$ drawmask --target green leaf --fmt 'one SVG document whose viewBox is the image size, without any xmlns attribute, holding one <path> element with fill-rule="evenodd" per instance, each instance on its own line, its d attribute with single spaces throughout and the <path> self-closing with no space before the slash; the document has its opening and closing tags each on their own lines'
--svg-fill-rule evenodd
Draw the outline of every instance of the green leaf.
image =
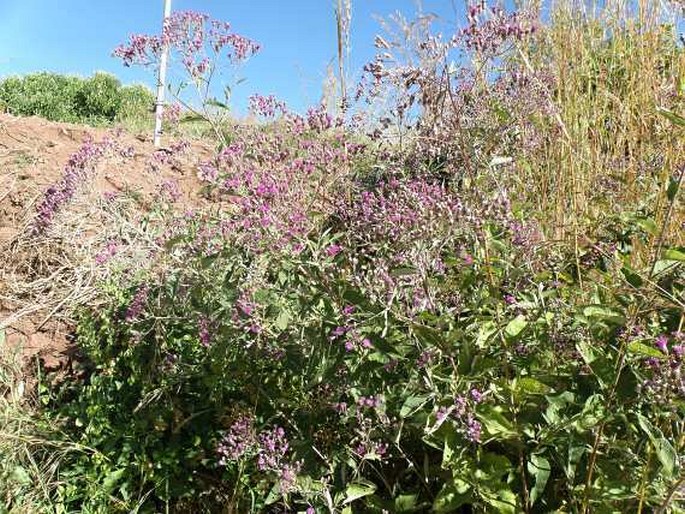
<svg viewBox="0 0 685 514">
<path fill-rule="evenodd" d="M 499 440 L 515 438 L 517 434 L 509 420 L 504 416 L 502 407 L 487 405 L 481 408 L 477 414 L 478 419 L 483 423 L 489 436 Z"/>
<path fill-rule="evenodd" d="M 533 378 L 529 377 L 521 377 L 516 380 L 516 389 L 517 391 L 532 395 L 546 394 L 550 392 L 551 388 L 547 385 Z"/>
<path fill-rule="evenodd" d="M 11 478 L 16 482 L 23 485 L 29 485 L 32 481 L 30 475 L 24 467 L 17 465 L 19 466 L 15 466 L 11 473 Z"/>
<path fill-rule="evenodd" d="M 436 513 L 448 513 L 453 512 L 460 507 L 471 500 L 472 497 L 470 485 L 459 478 L 455 478 L 452 482 L 445 485 L 435 498 L 432 510 Z"/>
<path fill-rule="evenodd" d="M 582 456 L 587 452 L 586 446 L 581 444 L 576 443 L 570 440 L 568 450 L 568 456 L 566 465 L 564 469 L 566 476 L 572 482 L 575 478 L 578 465 L 580 463 Z"/>
<path fill-rule="evenodd" d="M 430 399 L 432 395 L 413 395 L 406 398 L 400 410 L 400 417 L 405 418 L 409 417 L 415 413 L 423 407 Z"/>
<path fill-rule="evenodd" d="M 281 310 L 276 320 L 276 325 L 281 331 L 285 331 L 288 327 L 291 319 L 288 311 L 284 309 L 285 310 Z"/>
<path fill-rule="evenodd" d="M 625 318 L 622 312 L 618 310 L 608 306 L 600 304 L 596 304 L 594 305 L 590 305 L 583 308 L 583 313 L 587 318 L 591 318 L 615 324 L 625 324 Z"/>
<path fill-rule="evenodd" d="M 631 268 L 628 266 L 624 266 L 621 271 L 625 278 L 628 283 L 637 288 L 641 287 L 643 284 L 643 280 L 641 276 Z"/>
<path fill-rule="evenodd" d="M 207 119 L 203 116 L 199 114 L 187 114 L 183 116 L 183 118 L 179 120 L 179 123 L 188 123 L 200 121 L 204 121 L 207 122 Z"/>
<path fill-rule="evenodd" d="M 461 439 L 456 430 L 455 426 L 451 423 L 443 423 L 440 428 L 444 434 L 444 439 L 442 461 L 441 465 L 443 469 L 449 468 L 454 458 L 463 447 Z"/>
<path fill-rule="evenodd" d="M 394 512 L 402 513 L 403 512 L 413 512 L 417 506 L 418 494 L 404 494 L 396 497 L 394 503 L 395 508 Z"/>
<path fill-rule="evenodd" d="M 665 355 L 658 349 L 640 342 L 638 341 L 633 341 L 628 344 L 627 348 L 629 352 L 635 354 L 648 357 L 653 357 L 663 359 Z"/>
<path fill-rule="evenodd" d="M 120 468 L 109 473 L 105 478 L 103 482 L 103 487 L 107 492 L 111 492 L 126 472 L 126 468 Z"/>
<path fill-rule="evenodd" d="M 579 432 L 584 432 L 592 428 L 597 426 L 600 422 L 606 418 L 606 411 L 604 404 L 603 396 L 600 394 L 595 394 L 588 397 L 578 418 L 573 424 Z"/>
<path fill-rule="evenodd" d="M 560 416 L 561 411 L 565 409 L 568 405 L 573 404 L 575 399 L 574 394 L 569 391 L 564 392 L 554 396 L 547 396 L 544 398 L 548 401 L 548 406 L 545 412 L 544 416 L 548 423 L 554 425 L 559 423 L 561 419 Z"/>
<path fill-rule="evenodd" d="M 677 260 L 659 259 L 654 265 L 653 275 L 658 276 L 665 272 L 669 272 L 676 268 L 679 264 Z"/>
<path fill-rule="evenodd" d="M 551 473 L 551 466 L 549 461 L 544 457 L 535 454 L 530 456 L 530 460 L 527 465 L 528 472 L 534 477 L 535 481 L 530 493 L 530 498 L 531 506 L 535 504 L 537 500 L 541 497 L 543 493 Z"/>
<path fill-rule="evenodd" d="M 678 192 L 680 185 L 680 180 L 673 176 L 669 180 L 669 184 L 667 190 L 667 197 L 670 202 L 673 202 Z"/>
<path fill-rule="evenodd" d="M 361 479 L 348 485 L 346 492 L 346 497 L 342 504 L 345 505 L 364 497 L 371 495 L 376 491 L 376 485 L 369 481 Z"/>
<path fill-rule="evenodd" d="M 497 328 L 496 324 L 492 321 L 488 321 L 481 324 L 480 323 L 478 335 L 476 339 L 476 346 L 482 348 L 484 347 L 490 338 L 497 332 Z"/>
<path fill-rule="evenodd" d="M 392 268 L 388 273 L 393 277 L 397 277 L 415 275 L 417 271 L 416 267 L 408 266 L 402 266 L 400 267 Z"/>
<path fill-rule="evenodd" d="M 226 104 L 217 100 L 218 99 L 208 99 L 206 102 L 207 105 L 213 106 L 221 108 L 225 110 L 230 110 L 230 107 Z"/>
<path fill-rule="evenodd" d="M 680 262 L 685 262 L 685 249 L 681 248 L 670 248 L 665 250 L 663 258 L 667 260 L 679 261 Z"/>
<path fill-rule="evenodd" d="M 656 452 L 658 458 L 662 466 L 662 470 L 668 478 L 673 477 L 678 465 L 678 458 L 675 450 L 672 445 L 664 436 L 660 429 L 654 426 L 647 418 L 640 414 L 637 414 L 638 422 L 639 426 L 646 434 L 649 438 Z"/>
<path fill-rule="evenodd" d="M 581 339 L 576 342 L 576 348 L 586 364 L 590 365 L 597 358 L 593 349 L 587 342 Z"/>
<path fill-rule="evenodd" d="M 657 112 L 668 119 L 673 123 L 678 126 L 685 127 L 685 118 L 677 114 L 672 111 L 662 107 L 658 107 Z"/>
<path fill-rule="evenodd" d="M 526 327 L 528 323 L 523 315 L 519 315 L 508 323 L 504 331 L 507 338 L 513 339 L 520 335 L 521 333 Z"/>
<path fill-rule="evenodd" d="M 636 222 L 640 228 L 649 234 L 653 236 L 657 236 L 659 231 L 658 226 L 655 221 L 651 218 L 645 217 L 636 218 Z"/>
<path fill-rule="evenodd" d="M 431 346 L 435 346 L 439 348 L 443 346 L 443 342 L 441 333 L 433 328 L 422 325 L 415 324 L 411 326 L 413 330 L 419 339 L 424 343 Z"/>
<path fill-rule="evenodd" d="M 275 503 L 281 498 L 281 494 L 280 489 L 277 484 L 274 484 L 270 490 L 264 502 L 266 506 L 267 505 L 271 505 Z"/>
<path fill-rule="evenodd" d="M 493 512 L 497 512 L 501 514 L 515 514 L 517 509 L 517 495 L 509 489 L 503 487 L 497 490 L 491 490 L 487 488 L 481 488 L 479 491 L 484 502 L 494 508 Z"/>
</svg>

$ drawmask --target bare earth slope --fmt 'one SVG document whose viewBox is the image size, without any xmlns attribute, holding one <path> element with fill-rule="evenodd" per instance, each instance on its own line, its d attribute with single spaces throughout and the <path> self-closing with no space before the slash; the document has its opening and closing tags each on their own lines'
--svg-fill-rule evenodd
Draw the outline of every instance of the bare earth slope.
<svg viewBox="0 0 685 514">
<path fill-rule="evenodd" d="M 88 288 L 88 273 L 76 274 L 74 270 L 102 250 L 105 234 L 113 228 L 98 206 L 110 198 L 125 194 L 136 202 L 135 209 L 142 213 L 157 199 L 162 184 L 172 184 L 179 196 L 175 209 L 184 209 L 204 203 L 200 193 L 201 185 L 196 173 L 197 163 L 210 156 L 210 148 L 194 143 L 180 156 L 160 165 L 154 157 L 167 156 L 169 152 L 156 152 L 148 138 L 116 131 L 48 121 L 36 117 L 22 118 L 0 113 L 0 344 L 4 336 L 6 345 L 21 352 L 27 365 L 39 358 L 46 369 L 57 369 L 69 360 L 70 342 L 73 325 L 67 307 L 74 304 Z M 49 186 L 60 180 L 66 163 L 88 138 L 99 141 L 108 136 L 116 139 L 118 148 L 126 148 L 125 152 L 111 152 L 97 165 L 95 174 L 81 186 L 73 201 L 67 205 L 55 220 L 56 228 L 39 237 L 30 236 L 30 230 L 37 206 Z M 165 143 L 172 146 L 175 140 L 169 138 Z"/>
</svg>

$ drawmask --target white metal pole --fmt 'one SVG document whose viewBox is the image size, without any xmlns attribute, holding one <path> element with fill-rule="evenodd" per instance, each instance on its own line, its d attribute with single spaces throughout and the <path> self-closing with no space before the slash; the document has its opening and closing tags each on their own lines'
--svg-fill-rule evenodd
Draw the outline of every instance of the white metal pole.
<svg viewBox="0 0 685 514">
<path fill-rule="evenodd" d="M 164 106 L 164 101 L 166 85 L 166 77 L 169 49 L 167 44 L 163 41 L 162 53 L 161 55 L 157 86 L 157 95 L 155 107 L 155 119 L 154 146 L 159 148 L 162 130 L 162 121 Z M 171 13 L 171 0 L 164 0 L 164 13 L 163 28 L 164 28 Z"/>
</svg>

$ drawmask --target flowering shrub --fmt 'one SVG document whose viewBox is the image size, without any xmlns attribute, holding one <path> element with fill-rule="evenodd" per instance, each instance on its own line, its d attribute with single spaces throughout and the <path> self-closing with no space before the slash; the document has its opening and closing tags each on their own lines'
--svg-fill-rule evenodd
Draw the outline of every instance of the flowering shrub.
<svg viewBox="0 0 685 514">
<path fill-rule="evenodd" d="M 227 105 L 215 99 L 211 88 L 213 80 L 221 73 L 226 65 L 235 67 L 245 62 L 259 51 L 259 44 L 233 31 L 229 23 L 211 19 L 208 15 L 191 11 L 172 12 L 165 21 L 161 34 L 135 34 L 130 36 L 128 42 L 120 45 L 114 50 L 113 55 L 121 60 L 126 67 L 136 65 L 155 69 L 159 66 L 163 49 L 168 48 L 173 70 L 177 69 L 180 73 L 169 87 L 176 101 L 181 103 L 184 108 L 212 125 L 216 136 L 222 141 L 222 132 L 219 126 L 222 119 L 215 111 L 216 107 L 227 109 Z M 180 106 L 172 104 L 170 115 L 172 121 L 178 118 Z M 189 96 L 182 91 L 189 85 L 193 85 L 195 98 Z M 226 88 L 226 96 L 230 93 L 230 88 Z"/>
<path fill-rule="evenodd" d="M 158 510 L 256 512 L 647 512 L 681 505 L 683 433 L 683 303 L 685 251 L 655 229 L 655 206 L 642 205 L 618 218 L 606 217 L 592 234 L 570 246 L 544 239 L 530 204 L 521 204 L 506 181 L 521 163 L 507 167 L 506 154 L 530 156 L 544 139 L 535 116 L 555 118 L 543 73 L 501 56 L 539 35 L 529 13 L 510 14 L 478 4 L 469 9 L 468 27 L 447 42 L 431 36 L 416 48 L 420 63 L 386 70 L 380 60 L 368 67 L 374 87 L 393 86 L 395 116 L 417 116 L 411 145 L 363 135 L 356 125 L 316 107 L 299 117 L 273 97 L 253 97 L 251 108 L 269 124 L 230 127 L 216 156 L 197 167 L 213 208 L 179 214 L 165 208 L 154 214 L 162 227 L 145 269 L 107 273 L 99 305 L 82 313 L 76 335 L 87 360 L 83 380 L 61 388 L 50 401 L 48 418 L 90 453 L 72 455 L 63 472 L 68 484 L 55 493 L 66 510 L 101 511 Z M 219 25 L 204 33 L 206 17 L 184 13 L 172 19 L 163 36 L 193 57 L 209 39 L 240 61 L 254 48 Z M 491 64 L 505 63 L 501 74 L 444 68 L 445 59 L 460 44 Z M 118 53 L 131 62 L 154 62 L 162 38 L 135 38 Z M 634 254 L 651 239 L 657 240 L 650 265 L 635 264 Z M 152 157 L 161 164 L 187 148 L 183 142 Z M 671 213 L 681 178 L 667 182 Z M 200 77 L 207 69 L 191 57 L 187 70 Z M 160 198 L 174 200 L 174 184 L 161 184 Z M 117 252 L 114 241 L 99 254 L 103 264 Z M 425 36 L 425 18 L 412 27 Z M 379 47 L 396 48 L 380 37 Z"/>
<path fill-rule="evenodd" d="M 117 279 L 108 286 L 108 303 L 81 319 L 78 340 L 96 367 L 77 395 L 61 408 L 81 442 L 104 453 L 109 459 L 87 465 L 95 479 L 70 498 L 74 505 L 89 505 L 105 477 L 119 477 L 108 491 L 126 502 L 132 489 L 152 490 L 153 498 L 211 510 L 214 501 L 231 503 L 236 510 L 280 508 L 304 511 L 358 505 L 360 509 L 397 509 L 406 504 L 446 513 L 467 505 L 480 510 L 594 509 L 606 504 L 632 508 L 661 501 L 677 481 L 678 451 L 671 421 L 678 419 L 677 411 L 663 411 L 663 401 L 681 401 L 679 310 L 665 298 L 655 305 L 649 291 L 622 288 L 621 251 L 606 244 L 600 260 L 588 261 L 578 270 L 564 253 L 543 250 L 507 224 L 506 202 L 487 212 L 459 201 L 452 191 L 405 177 L 371 187 L 359 175 L 349 187 L 348 211 L 332 209 L 326 219 L 289 240 L 289 250 L 253 246 L 254 226 L 227 223 L 196 214 L 171 223 L 175 227 L 149 276 Z M 603 286 L 589 295 L 578 286 L 576 274 Z M 674 285 L 683 278 L 679 266 L 662 271 Z M 615 294 L 600 292 L 612 282 Z"/>
<path fill-rule="evenodd" d="M 36 209 L 36 216 L 33 222 L 32 231 L 36 235 L 44 233 L 50 226 L 55 216 L 64 205 L 71 201 L 78 189 L 89 177 L 93 173 L 98 161 L 114 144 L 113 140 L 106 138 L 101 142 L 86 141 L 77 152 L 72 155 L 65 166 L 62 177 L 57 183 L 48 187 Z"/>
</svg>

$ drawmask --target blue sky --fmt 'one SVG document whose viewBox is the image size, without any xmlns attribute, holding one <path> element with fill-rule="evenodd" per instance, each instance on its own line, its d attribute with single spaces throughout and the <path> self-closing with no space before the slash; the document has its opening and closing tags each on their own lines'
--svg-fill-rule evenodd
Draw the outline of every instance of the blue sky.
<svg viewBox="0 0 685 514">
<path fill-rule="evenodd" d="M 119 61 L 111 57 L 111 51 L 131 33 L 151 33 L 159 31 L 163 0 L 0 0 L 0 76 L 46 70 L 72 74 L 89 75 L 98 70 L 114 73 L 125 83 L 137 82 L 154 83 L 150 74 L 139 69 L 124 68 Z M 233 103 L 239 111 L 244 107 L 246 97 L 257 91 L 284 99 L 291 107 L 299 110 L 319 100 L 327 65 L 335 57 L 336 35 L 333 0 L 172 0 L 173 10 L 195 10 L 232 23 L 234 30 L 262 43 L 262 51 L 241 70 L 240 75 L 248 80 L 236 88 Z M 353 0 L 352 29 L 352 68 L 357 69 L 374 55 L 373 38 L 380 26 L 374 16 L 385 16 L 396 11 L 411 15 L 417 12 L 416 0 Z M 447 25 L 456 26 L 455 9 L 462 9 L 463 0 L 422 0 L 422 10 L 439 14 Z"/>
</svg>

